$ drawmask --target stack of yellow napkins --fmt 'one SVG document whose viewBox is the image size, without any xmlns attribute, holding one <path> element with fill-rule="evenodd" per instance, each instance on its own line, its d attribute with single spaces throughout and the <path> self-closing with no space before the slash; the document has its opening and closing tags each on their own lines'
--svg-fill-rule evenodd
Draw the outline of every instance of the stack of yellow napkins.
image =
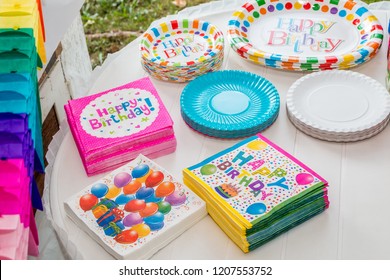
<svg viewBox="0 0 390 280">
<path fill-rule="evenodd" d="M 259 134 L 244 140 L 229 148 L 206 159 L 201 162 L 183 170 L 184 183 L 203 199 L 206 201 L 208 213 L 221 228 L 244 252 L 248 252 L 260 246 L 284 232 L 322 212 L 328 207 L 327 182 L 312 170 L 287 152 Z"/>
</svg>

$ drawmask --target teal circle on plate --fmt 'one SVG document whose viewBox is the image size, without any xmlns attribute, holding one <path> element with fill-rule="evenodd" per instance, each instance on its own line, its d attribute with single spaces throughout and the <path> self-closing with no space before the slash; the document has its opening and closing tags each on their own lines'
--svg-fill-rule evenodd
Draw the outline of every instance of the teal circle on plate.
<svg viewBox="0 0 390 280">
<path fill-rule="evenodd" d="M 249 97 L 241 92 L 235 91 L 223 91 L 215 96 L 211 100 L 211 107 L 218 112 L 222 114 L 231 115 L 238 114 L 243 112 L 249 107 L 250 101 Z"/>
</svg>

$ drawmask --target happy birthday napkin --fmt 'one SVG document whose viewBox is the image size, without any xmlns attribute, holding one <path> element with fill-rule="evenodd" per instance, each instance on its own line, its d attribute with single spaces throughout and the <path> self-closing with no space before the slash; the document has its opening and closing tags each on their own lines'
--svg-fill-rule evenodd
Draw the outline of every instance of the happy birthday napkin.
<svg viewBox="0 0 390 280">
<path fill-rule="evenodd" d="M 244 140 L 229 148 L 206 159 L 201 162 L 183 170 L 184 183 L 206 201 L 209 214 L 222 229 L 244 252 L 248 252 L 260 246 L 291 228 L 309 219 L 325 210 L 328 206 L 327 183 L 323 178 L 297 159 L 260 134 Z"/>
</svg>

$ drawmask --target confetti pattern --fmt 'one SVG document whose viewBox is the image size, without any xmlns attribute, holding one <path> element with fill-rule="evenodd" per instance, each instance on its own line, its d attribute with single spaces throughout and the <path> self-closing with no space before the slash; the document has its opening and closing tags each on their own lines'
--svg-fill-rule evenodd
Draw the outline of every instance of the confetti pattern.
<svg viewBox="0 0 390 280">
<path fill-rule="evenodd" d="M 209 189 L 216 193 L 242 215 L 247 221 L 252 222 L 264 215 L 270 212 L 277 206 L 291 198 L 320 183 L 326 182 L 320 176 L 291 156 L 267 140 L 254 136 L 192 167 L 188 168 L 192 173 L 208 186 Z"/>
</svg>

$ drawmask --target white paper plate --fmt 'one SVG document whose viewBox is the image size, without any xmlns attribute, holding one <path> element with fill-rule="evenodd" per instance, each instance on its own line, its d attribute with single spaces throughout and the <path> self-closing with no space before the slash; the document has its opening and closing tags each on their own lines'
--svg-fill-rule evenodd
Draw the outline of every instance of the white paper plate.
<svg viewBox="0 0 390 280">
<path fill-rule="evenodd" d="M 332 134 L 348 136 L 355 135 L 359 132 L 364 132 L 377 129 L 385 120 L 389 116 L 390 110 L 390 96 L 385 88 L 377 81 L 362 74 L 350 71 L 334 70 L 313 73 L 305 76 L 294 83 L 290 88 L 286 97 L 287 110 L 292 118 L 301 124 L 300 127 L 310 128 L 318 133 Z"/>
</svg>

